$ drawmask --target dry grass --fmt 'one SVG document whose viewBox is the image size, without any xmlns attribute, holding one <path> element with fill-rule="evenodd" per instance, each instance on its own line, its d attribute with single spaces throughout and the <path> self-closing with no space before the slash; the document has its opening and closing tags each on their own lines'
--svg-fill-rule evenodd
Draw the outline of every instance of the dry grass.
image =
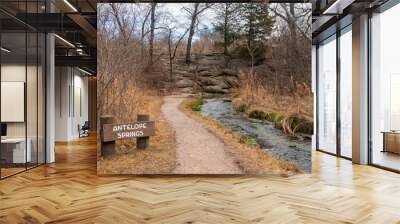
<svg viewBox="0 0 400 224">
<path fill-rule="evenodd" d="M 286 133 L 294 135 L 297 132 L 305 131 L 307 135 L 312 133 L 313 121 L 313 95 L 310 86 L 306 83 L 299 83 L 292 80 L 287 85 L 286 91 L 278 91 L 255 73 L 248 72 L 241 75 L 240 86 L 236 97 L 233 103 L 236 109 L 248 114 L 260 112 L 267 115 L 272 113 L 277 120 L 276 126 L 283 129 Z"/>
<path fill-rule="evenodd" d="M 140 101 L 136 103 L 141 105 L 141 109 L 136 112 L 150 114 L 150 120 L 156 120 L 156 132 L 155 136 L 150 137 L 150 141 L 149 148 L 142 150 L 137 150 L 135 141 L 131 140 L 117 141 L 116 155 L 106 159 L 98 157 L 98 174 L 165 174 L 170 173 L 176 168 L 176 144 L 175 133 L 167 123 L 163 121 L 160 110 L 162 103 L 161 98 L 156 96 L 141 96 Z M 135 113 L 129 115 L 135 117 Z"/>
<path fill-rule="evenodd" d="M 202 116 L 199 113 L 192 110 L 193 103 L 194 99 L 187 99 L 180 105 L 180 109 L 197 121 L 202 123 L 206 128 L 222 140 L 228 146 L 227 149 L 231 151 L 227 152 L 232 155 L 239 166 L 243 169 L 245 174 L 253 174 L 257 175 L 262 174 L 271 173 L 283 175 L 290 175 L 302 172 L 297 165 L 283 160 L 278 160 L 260 148 L 259 145 L 249 144 L 238 134 L 230 129 L 225 127 L 215 120 Z"/>
</svg>

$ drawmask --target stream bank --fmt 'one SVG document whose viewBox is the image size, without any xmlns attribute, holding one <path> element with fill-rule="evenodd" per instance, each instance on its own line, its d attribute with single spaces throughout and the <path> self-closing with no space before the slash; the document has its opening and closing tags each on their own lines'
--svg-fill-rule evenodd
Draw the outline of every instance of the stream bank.
<svg viewBox="0 0 400 224">
<path fill-rule="evenodd" d="M 296 164 L 305 172 L 311 172 L 311 140 L 301 140 L 295 137 L 289 136 L 285 134 L 280 130 L 275 128 L 273 124 L 268 122 L 249 118 L 243 113 L 237 112 L 234 108 L 230 99 L 218 98 L 213 99 L 208 99 L 201 108 L 201 114 L 212 118 L 244 136 L 253 137 L 262 148 L 262 149 L 279 159 L 291 162 Z"/>
</svg>

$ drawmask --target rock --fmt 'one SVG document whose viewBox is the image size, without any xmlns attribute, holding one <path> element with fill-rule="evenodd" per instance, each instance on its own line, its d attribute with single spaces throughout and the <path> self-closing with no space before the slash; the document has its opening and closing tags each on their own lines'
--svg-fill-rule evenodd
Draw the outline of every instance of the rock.
<svg viewBox="0 0 400 224">
<path fill-rule="evenodd" d="M 223 89 L 230 89 L 231 88 L 224 80 L 219 83 L 218 84 L 219 87 Z"/>
<path fill-rule="evenodd" d="M 224 63 L 224 59 L 220 60 L 222 59 L 212 57 L 209 57 L 202 59 L 196 62 L 199 64 L 209 66 L 216 65 L 220 65 Z"/>
<path fill-rule="evenodd" d="M 183 80 L 179 80 L 176 84 L 177 87 L 180 88 L 193 87 L 194 83 L 190 80 L 186 79 L 181 79 Z"/>
<path fill-rule="evenodd" d="M 228 77 L 223 76 L 218 76 L 220 77 L 217 77 L 215 86 L 216 85 L 217 85 L 224 89 L 228 89 L 232 87 L 227 81 L 226 77 L 227 78 Z"/>
<path fill-rule="evenodd" d="M 207 66 L 199 66 L 198 65 L 197 70 L 198 73 L 207 71 L 211 70 L 211 67 Z"/>
<path fill-rule="evenodd" d="M 192 73 L 196 72 L 196 67 L 195 66 L 191 66 L 188 68 L 188 72 Z"/>
<path fill-rule="evenodd" d="M 237 77 L 231 76 L 226 76 L 228 77 L 224 77 L 225 81 L 230 87 L 231 88 L 235 88 L 239 86 L 239 81 Z"/>
<path fill-rule="evenodd" d="M 185 93 L 193 93 L 193 89 L 190 87 L 185 87 L 187 88 L 182 88 L 181 87 L 180 92 Z"/>
<path fill-rule="evenodd" d="M 187 88 L 182 88 L 178 90 L 182 93 L 193 93 L 193 88 L 191 87 L 185 87 Z"/>
<path fill-rule="evenodd" d="M 224 75 L 229 76 L 239 77 L 239 73 L 235 70 L 231 69 L 224 68 L 226 69 L 222 69 L 220 73 L 220 75 Z"/>
<path fill-rule="evenodd" d="M 211 71 L 205 70 L 198 73 L 200 76 L 212 76 L 213 75 Z"/>
<path fill-rule="evenodd" d="M 223 93 L 228 93 L 228 90 L 226 89 L 224 89 L 219 86 L 206 86 L 202 89 L 204 89 L 204 92 L 211 93 L 220 93 L 225 94 Z"/>
<path fill-rule="evenodd" d="M 199 80 L 202 86 L 207 86 L 218 85 L 218 81 L 212 78 L 206 77 L 200 77 Z"/>
<path fill-rule="evenodd" d="M 220 96 L 220 94 L 210 93 L 205 93 L 205 92 L 201 94 L 202 98 L 210 99 Z"/>
<path fill-rule="evenodd" d="M 177 75 L 184 77 L 191 77 L 192 75 L 193 74 L 185 71 L 178 71 L 180 72 L 176 72 L 176 76 Z"/>
</svg>

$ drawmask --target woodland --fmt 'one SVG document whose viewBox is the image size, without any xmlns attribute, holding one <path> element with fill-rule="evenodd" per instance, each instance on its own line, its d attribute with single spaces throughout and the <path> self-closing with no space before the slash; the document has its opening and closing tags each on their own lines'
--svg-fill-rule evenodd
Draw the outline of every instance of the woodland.
<svg viewBox="0 0 400 224">
<path fill-rule="evenodd" d="M 112 114 L 117 121 L 135 120 L 137 114 L 146 113 L 155 118 L 160 117 L 160 110 L 163 100 L 163 96 L 175 94 L 186 94 L 200 99 L 229 98 L 236 110 L 252 118 L 274 123 L 276 128 L 288 135 L 309 139 L 313 131 L 313 94 L 311 88 L 311 4 L 229 3 L 132 3 L 128 4 L 104 3 L 98 5 L 98 115 Z M 128 153 L 134 141 L 123 141 L 120 148 Z M 163 133 L 167 135 L 166 130 L 170 128 L 165 126 Z"/>
</svg>

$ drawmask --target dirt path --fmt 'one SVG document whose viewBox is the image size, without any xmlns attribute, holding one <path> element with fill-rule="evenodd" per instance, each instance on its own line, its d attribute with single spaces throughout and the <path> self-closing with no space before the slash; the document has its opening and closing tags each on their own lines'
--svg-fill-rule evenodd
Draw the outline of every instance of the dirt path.
<svg viewBox="0 0 400 224">
<path fill-rule="evenodd" d="M 232 157 L 225 152 L 225 144 L 219 139 L 199 123 L 187 116 L 186 114 L 179 110 L 179 106 L 184 98 L 179 96 L 169 96 L 164 98 L 164 103 L 161 109 L 165 118 L 176 131 L 177 149 L 177 166 L 173 173 L 178 174 L 240 174 L 243 172 L 234 161 Z"/>
</svg>

